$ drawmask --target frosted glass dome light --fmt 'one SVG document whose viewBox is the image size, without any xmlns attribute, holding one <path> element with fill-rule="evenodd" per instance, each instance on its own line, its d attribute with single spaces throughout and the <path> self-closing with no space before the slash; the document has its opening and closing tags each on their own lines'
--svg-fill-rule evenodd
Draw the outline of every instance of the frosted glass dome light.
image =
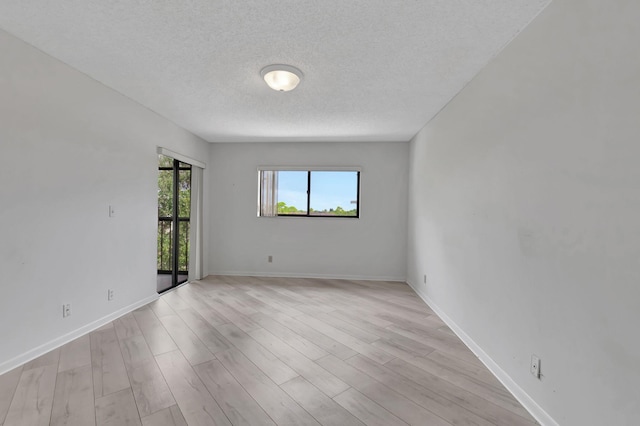
<svg viewBox="0 0 640 426">
<path fill-rule="evenodd" d="M 302 73 L 299 69 L 288 65 L 271 65 L 261 69 L 261 75 L 269 87 L 277 91 L 289 91 L 295 89 L 301 81 Z"/>
</svg>

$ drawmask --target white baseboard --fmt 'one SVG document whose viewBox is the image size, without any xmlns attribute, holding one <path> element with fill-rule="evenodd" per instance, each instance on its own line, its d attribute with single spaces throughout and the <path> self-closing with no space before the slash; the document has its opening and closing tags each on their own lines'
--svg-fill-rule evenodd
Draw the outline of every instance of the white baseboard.
<svg viewBox="0 0 640 426">
<path fill-rule="evenodd" d="M 559 426 L 559 424 L 522 389 L 469 335 L 468 335 L 436 304 L 410 282 L 407 282 L 414 291 L 442 320 L 463 342 L 510 392 L 535 419 L 543 426 Z"/>
<path fill-rule="evenodd" d="M 48 342 L 0 364 L 0 375 L 36 358 L 69 342 L 105 325 L 114 320 L 132 311 L 157 299 L 160 296 L 156 294 L 129 305 L 64 335 L 54 339 Z"/>
<path fill-rule="evenodd" d="M 212 271 L 207 275 L 225 275 L 234 276 L 271 277 L 294 278 L 309 278 L 332 279 L 380 281 L 406 282 L 406 277 L 376 276 L 352 275 L 316 274 L 297 273 L 275 272 L 235 271 Z"/>
</svg>

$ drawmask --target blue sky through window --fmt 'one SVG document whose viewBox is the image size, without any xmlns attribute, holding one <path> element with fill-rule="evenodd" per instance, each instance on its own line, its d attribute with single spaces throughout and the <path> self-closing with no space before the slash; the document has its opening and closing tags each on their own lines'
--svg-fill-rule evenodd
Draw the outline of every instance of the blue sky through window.
<svg viewBox="0 0 640 426">
<path fill-rule="evenodd" d="M 357 189 L 358 173 L 353 171 L 311 171 L 311 208 L 316 211 L 335 209 L 339 206 L 346 210 L 356 209 L 356 204 L 351 202 L 357 200 Z M 283 201 L 289 206 L 295 206 L 298 210 L 306 211 L 307 193 L 307 171 L 278 171 L 278 201 Z"/>
<path fill-rule="evenodd" d="M 285 202 L 287 206 L 293 206 L 302 211 L 306 211 L 307 205 L 307 171 L 278 171 L 278 202 Z"/>
</svg>

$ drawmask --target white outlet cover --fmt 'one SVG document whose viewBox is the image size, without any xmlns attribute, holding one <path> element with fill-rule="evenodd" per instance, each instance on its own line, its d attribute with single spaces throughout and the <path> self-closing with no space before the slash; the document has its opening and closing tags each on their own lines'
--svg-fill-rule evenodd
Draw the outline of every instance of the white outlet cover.
<svg viewBox="0 0 640 426">
<path fill-rule="evenodd" d="M 540 378 L 540 359 L 537 355 L 532 355 L 531 358 L 530 371 L 533 376 L 537 378 Z"/>
</svg>

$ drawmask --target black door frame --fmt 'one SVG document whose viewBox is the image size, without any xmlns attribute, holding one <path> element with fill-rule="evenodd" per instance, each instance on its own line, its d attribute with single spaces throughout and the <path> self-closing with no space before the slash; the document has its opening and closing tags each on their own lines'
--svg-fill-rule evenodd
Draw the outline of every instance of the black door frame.
<svg viewBox="0 0 640 426">
<path fill-rule="evenodd" d="M 172 216 L 168 217 L 158 217 L 158 222 L 168 222 L 172 225 L 171 236 L 171 270 L 157 270 L 158 274 L 166 275 L 171 274 L 171 286 L 166 289 L 162 290 L 162 292 L 172 289 L 186 281 L 179 282 L 179 275 L 188 275 L 188 270 L 184 271 L 179 271 L 179 262 L 180 246 L 179 242 L 180 230 L 180 223 L 190 223 L 190 217 L 179 217 L 179 182 L 180 178 L 179 174 L 181 170 L 187 170 L 192 171 L 191 165 L 172 158 L 172 166 L 159 166 L 158 171 L 172 171 Z M 189 247 L 187 244 L 186 251 L 187 260 L 189 255 Z M 189 189 L 191 191 L 191 183 Z"/>
</svg>

